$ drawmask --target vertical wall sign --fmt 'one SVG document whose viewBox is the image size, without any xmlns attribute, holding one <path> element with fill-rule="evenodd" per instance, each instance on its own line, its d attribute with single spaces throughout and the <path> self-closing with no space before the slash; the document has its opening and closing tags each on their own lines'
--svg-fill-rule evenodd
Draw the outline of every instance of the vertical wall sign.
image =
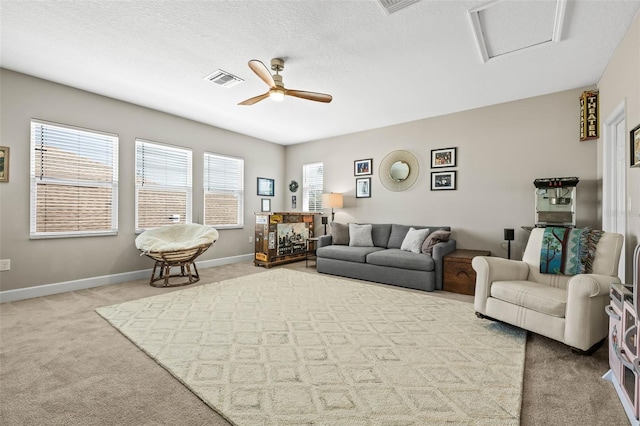
<svg viewBox="0 0 640 426">
<path fill-rule="evenodd" d="M 584 91 L 580 97 L 580 140 L 583 141 L 591 139 L 597 139 L 599 136 L 599 130 L 598 91 Z"/>
</svg>

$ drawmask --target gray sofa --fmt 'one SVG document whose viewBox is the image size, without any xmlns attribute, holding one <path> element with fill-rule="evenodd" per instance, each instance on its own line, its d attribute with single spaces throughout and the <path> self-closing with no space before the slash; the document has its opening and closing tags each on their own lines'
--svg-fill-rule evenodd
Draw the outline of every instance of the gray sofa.
<svg viewBox="0 0 640 426">
<path fill-rule="evenodd" d="M 317 248 L 317 271 L 323 273 L 429 291 L 442 290 L 443 264 L 443 256 L 456 250 L 456 241 L 450 238 L 446 241 L 438 242 L 433 246 L 431 255 L 401 250 L 402 243 L 411 226 L 392 224 L 372 224 L 371 234 L 373 243 L 373 247 L 356 247 L 343 244 L 339 245 L 333 243 L 332 235 L 319 236 Z M 436 230 L 451 231 L 449 226 L 412 226 L 416 229 L 429 228 L 429 236 Z"/>
</svg>

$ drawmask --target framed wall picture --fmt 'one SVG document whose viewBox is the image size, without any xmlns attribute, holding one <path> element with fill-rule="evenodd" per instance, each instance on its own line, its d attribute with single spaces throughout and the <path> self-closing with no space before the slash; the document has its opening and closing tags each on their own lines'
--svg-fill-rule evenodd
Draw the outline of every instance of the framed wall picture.
<svg viewBox="0 0 640 426">
<path fill-rule="evenodd" d="M 358 160 L 354 161 L 354 176 L 372 175 L 372 159 L 366 159 L 362 160 Z"/>
<path fill-rule="evenodd" d="M 291 208 L 293 209 L 297 209 L 297 197 L 296 195 L 292 195 L 291 198 Z"/>
<path fill-rule="evenodd" d="M 445 172 L 431 172 L 431 190 L 456 190 L 456 171 L 447 171 Z"/>
<path fill-rule="evenodd" d="M 444 148 L 442 149 L 431 150 L 431 168 L 452 167 L 456 167 L 456 154 L 457 148 Z"/>
<path fill-rule="evenodd" d="M 356 181 L 356 198 L 371 198 L 371 178 L 357 178 Z"/>
<path fill-rule="evenodd" d="M 257 195 L 262 196 L 274 196 L 274 179 L 265 178 L 257 177 Z"/>
<path fill-rule="evenodd" d="M 640 125 L 639 125 L 632 129 L 630 133 L 631 153 L 631 167 L 640 167 Z"/>
<path fill-rule="evenodd" d="M 261 199 L 261 211 L 264 212 L 270 212 L 271 210 L 271 200 L 269 199 Z"/>
<path fill-rule="evenodd" d="M 9 147 L 0 146 L 0 182 L 9 182 Z"/>
</svg>

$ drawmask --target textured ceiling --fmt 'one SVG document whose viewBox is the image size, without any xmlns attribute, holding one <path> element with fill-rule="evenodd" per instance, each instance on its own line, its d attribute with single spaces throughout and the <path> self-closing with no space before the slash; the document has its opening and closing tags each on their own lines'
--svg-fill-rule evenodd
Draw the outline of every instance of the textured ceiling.
<svg viewBox="0 0 640 426">
<path fill-rule="evenodd" d="M 561 40 L 499 56 L 482 62 L 467 11 L 485 5 L 487 1 L 420 1 L 389 15 L 376 0 L 346 1 L 56 1 L 1 1 L 0 13 L 2 67 L 181 116 L 226 129 L 285 145 L 345 134 L 595 84 L 640 7 L 640 0 L 567 2 Z M 252 106 L 240 106 L 236 103 L 265 92 L 268 87 L 246 66 L 249 59 L 258 59 L 267 64 L 275 56 L 286 60 L 283 76 L 286 88 L 333 94 L 333 102 L 326 104 L 288 97 L 280 104 L 267 99 Z M 492 21 L 493 31 L 505 38 L 489 40 L 497 49 L 511 49 L 509 40 L 521 38 L 500 9 L 498 19 Z M 203 79 L 218 68 L 243 78 L 244 82 L 228 89 Z M 518 11 L 518 3 L 529 11 L 539 3 L 544 10 L 555 9 L 556 1 L 514 1 L 505 9 Z M 554 24 L 536 17 L 533 29 Z M 495 28 L 496 23 L 505 22 L 504 28 Z"/>
</svg>

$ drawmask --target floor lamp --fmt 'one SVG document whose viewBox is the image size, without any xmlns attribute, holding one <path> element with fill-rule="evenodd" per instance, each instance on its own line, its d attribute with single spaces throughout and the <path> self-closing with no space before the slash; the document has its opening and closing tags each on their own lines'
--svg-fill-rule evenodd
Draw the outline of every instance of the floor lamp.
<svg viewBox="0 0 640 426">
<path fill-rule="evenodd" d="M 326 208 L 331 208 L 331 221 L 333 222 L 335 217 L 334 208 L 343 208 L 343 194 L 339 193 L 330 193 L 326 194 L 322 194 L 322 202 L 323 208 L 328 207 Z"/>
</svg>

